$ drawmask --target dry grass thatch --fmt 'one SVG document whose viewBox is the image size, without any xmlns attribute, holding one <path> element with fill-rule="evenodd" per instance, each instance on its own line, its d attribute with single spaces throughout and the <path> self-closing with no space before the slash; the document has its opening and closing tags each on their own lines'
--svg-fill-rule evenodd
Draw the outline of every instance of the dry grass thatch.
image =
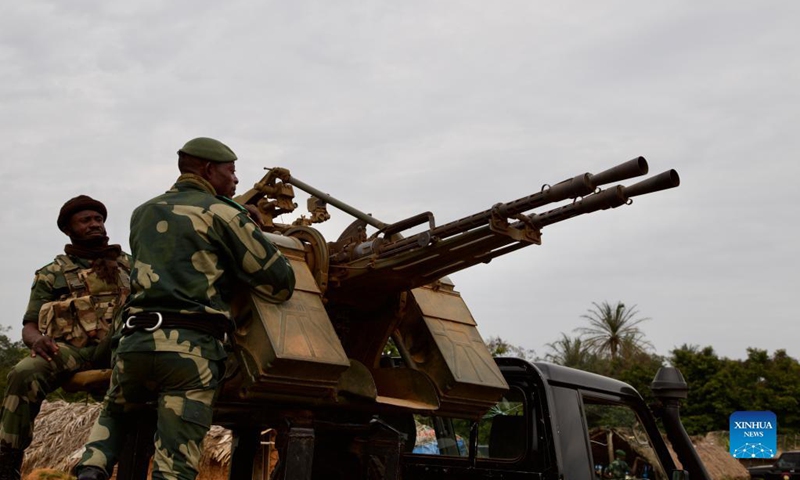
<svg viewBox="0 0 800 480">
<path fill-rule="evenodd" d="M 728 448 L 721 439 L 718 434 L 712 433 L 702 437 L 692 437 L 693 443 L 709 474 L 714 480 L 749 480 L 749 475 L 747 470 L 738 460 L 731 456 Z"/>
<path fill-rule="evenodd" d="M 51 402 L 45 401 L 42 405 L 40 413 L 36 419 L 33 442 L 26 452 L 22 470 L 23 474 L 36 469 L 54 469 L 64 471 L 70 471 L 79 460 L 92 426 L 100 412 L 100 403 L 68 403 L 63 401 Z"/>
<path fill-rule="evenodd" d="M 100 403 L 68 403 L 63 401 L 49 402 L 45 401 L 36 420 L 33 442 L 26 452 L 22 470 L 23 475 L 38 474 L 34 479 L 57 479 L 69 477 L 47 476 L 55 471 L 68 472 L 76 465 L 82 455 L 92 426 L 99 415 L 101 407 Z M 230 431 L 214 424 L 205 439 L 203 456 L 201 462 L 199 480 L 206 480 L 226 478 L 231 456 L 231 447 L 232 435 Z"/>
<path fill-rule="evenodd" d="M 65 472 L 52 469 L 35 469 L 30 473 L 24 477 L 24 480 L 75 480 L 75 477 Z"/>
<path fill-rule="evenodd" d="M 228 478 L 228 474 L 231 458 L 231 453 L 232 435 L 231 431 L 222 427 L 213 424 L 203 443 L 203 454 L 200 465 L 198 479 L 201 480 L 223 480 Z"/>
</svg>

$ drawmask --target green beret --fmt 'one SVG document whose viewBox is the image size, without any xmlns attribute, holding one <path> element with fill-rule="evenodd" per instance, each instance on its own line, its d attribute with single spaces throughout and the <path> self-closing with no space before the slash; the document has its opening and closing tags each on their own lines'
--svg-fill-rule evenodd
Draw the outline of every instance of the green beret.
<svg viewBox="0 0 800 480">
<path fill-rule="evenodd" d="M 626 453 L 624 450 L 618 449 L 615 452 L 616 456 L 619 457 L 623 457 L 623 459 L 626 455 Z"/>
<path fill-rule="evenodd" d="M 61 207 L 57 221 L 58 228 L 62 231 L 66 233 L 66 229 L 69 225 L 72 215 L 85 210 L 90 210 L 100 213 L 104 222 L 107 217 L 107 209 L 103 203 L 88 196 L 84 195 L 80 195 L 69 200 Z"/>
<path fill-rule="evenodd" d="M 217 140 L 205 137 L 198 137 L 187 142 L 178 152 L 209 161 L 223 163 L 232 162 L 237 160 L 237 156 L 228 146 Z"/>
</svg>

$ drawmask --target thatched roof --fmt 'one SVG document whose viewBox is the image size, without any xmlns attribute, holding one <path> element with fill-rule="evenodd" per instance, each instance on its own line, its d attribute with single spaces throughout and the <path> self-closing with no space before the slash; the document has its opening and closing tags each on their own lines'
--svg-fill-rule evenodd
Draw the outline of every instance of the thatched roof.
<svg viewBox="0 0 800 480">
<path fill-rule="evenodd" d="M 750 477 L 747 470 L 739 461 L 731 455 L 728 448 L 723 440 L 718 433 L 711 433 L 703 437 L 692 437 L 693 444 L 708 472 L 711 477 L 716 480 L 749 480 Z"/>
<path fill-rule="evenodd" d="M 26 451 L 25 459 L 22 470 L 23 477 L 36 468 L 50 468 L 63 471 L 69 471 L 76 465 L 83 453 L 83 447 L 88 438 L 91 428 L 100 412 L 101 403 L 68 403 L 63 401 L 49 402 L 45 401 L 36 420 L 33 443 Z M 199 480 L 227 478 L 227 469 L 230 462 L 232 436 L 230 431 L 214 424 L 204 440 L 204 452 L 201 461 Z"/>
</svg>

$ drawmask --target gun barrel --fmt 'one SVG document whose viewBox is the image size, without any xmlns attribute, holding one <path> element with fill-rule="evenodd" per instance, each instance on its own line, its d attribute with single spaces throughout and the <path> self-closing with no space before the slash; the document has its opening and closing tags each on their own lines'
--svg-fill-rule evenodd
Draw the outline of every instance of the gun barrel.
<svg viewBox="0 0 800 480">
<path fill-rule="evenodd" d="M 561 201 L 570 198 L 575 198 L 591 194 L 598 186 L 646 174 L 649 168 L 647 162 L 644 157 L 640 156 L 596 174 L 585 173 L 544 188 L 540 192 L 506 203 L 497 204 L 492 208 L 432 229 L 428 232 L 424 232 L 426 236 L 440 240 L 487 224 L 493 215 L 498 215 L 508 218 L 547 204 Z M 419 245 L 416 235 L 402 240 L 385 244 L 380 248 L 381 256 L 402 251 Z"/>
<path fill-rule="evenodd" d="M 586 195 L 569 203 L 541 213 L 529 213 L 522 217 L 518 215 L 505 219 L 518 218 L 513 224 L 498 225 L 493 218 L 472 228 L 455 231 L 449 238 L 430 239 L 431 234 L 436 234 L 449 225 L 456 225 L 460 228 L 470 224 L 474 216 L 397 241 L 367 243 L 358 245 L 331 263 L 336 279 L 336 286 L 329 288 L 328 293 L 343 298 L 355 295 L 364 288 L 381 289 L 384 293 L 414 288 L 479 263 L 487 263 L 494 258 L 538 242 L 536 238 L 543 227 L 601 210 L 612 209 L 627 204 L 632 197 L 677 187 L 680 182 L 676 170 L 670 170 L 628 186 L 616 185 Z M 620 170 L 609 170 L 599 174 L 601 180 L 613 179 L 644 171 L 643 163 L 635 159 Z M 590 174 L 573 178 L 564 184 L 582 184 L 584 179 L 591 182 Z"/>
<path fill-rule="evenodd" d="M 626 197 L 630 198 L 667 189 L 674 188 L 680 185 L 680 179 L 676 170 L 672 169 L 662 173 L 626 187 L 624 189 Z"/>
<path fill-rule="evenodd" d="M 626 187 L 618 185 L 585 197 L 580 201 L 551 210 L 541 214 L 531 214 L 529 218 L 538 229 L 582 214 L 610 208 L 616 208 L 628 202 L 630 198 L 679 186 L 680 182 L 678 174 L 675 170 L 670 170 Z"/>
<path fill-rule="evenodd" d="M 615 208 L 626 203 L 627 199 L 624 187 L 620 186 L 615 186 L 583 198 L 582 200 L 539 214 L 531 214 L 528 217 L 535 226 L 540 229 L 546 226 L 556 223 L 584 214 L 600 210 L 611 208 Z"/>
<path fill-rule="evenodd" d="M 594 185 L 603 185 L 624 180 L 635 177 L 647 174 L 649 170 L 648 163 L 644 157 L 640 156 L 638 157 L 596 174 L 590 176 L 591 180 Z"/>
</svg>

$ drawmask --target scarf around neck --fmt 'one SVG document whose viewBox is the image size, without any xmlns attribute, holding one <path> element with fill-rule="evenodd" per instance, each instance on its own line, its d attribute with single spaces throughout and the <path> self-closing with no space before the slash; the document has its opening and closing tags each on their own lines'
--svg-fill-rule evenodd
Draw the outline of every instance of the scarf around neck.
<svg viewBox="0 0 800 480">
<path fill-rule="evenodd" d="M 109 284 L 116 284 L 118 280 L 118 268 L 117 258 L 122 255 L 122 251 L 121 246 L 117 244 L 109 245 L 107 236 L 105 242 L 99 246 L 90 246 L 77 244 L 67 244 L 64 249 L 66 254 L 80 258 L 92 260 L 91 265 L 92 270 L 97 274 L 99 278 Z"/>
</svg>

